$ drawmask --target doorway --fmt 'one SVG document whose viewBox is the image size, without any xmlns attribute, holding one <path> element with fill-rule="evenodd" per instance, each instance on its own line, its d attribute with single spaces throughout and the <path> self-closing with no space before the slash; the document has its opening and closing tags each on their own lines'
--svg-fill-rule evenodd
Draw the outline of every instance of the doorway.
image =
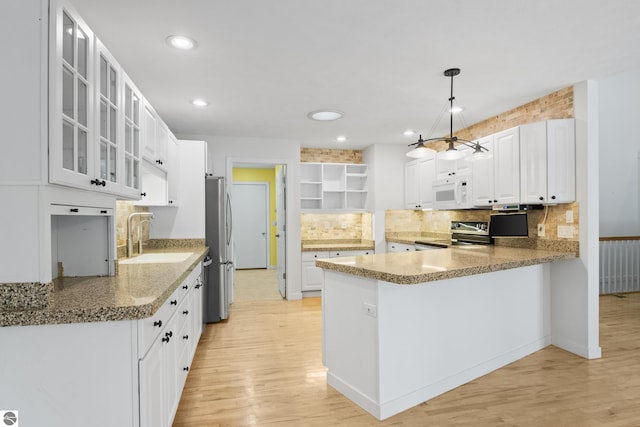
<svg viewBox="0 0 640 427">
<path fill-rule="evenodd" d="M 234 217 L 235 230 L 236 269 L 253 269 L 268 268 L 269 228 L 269 184 L 264 182 L 233 182 L 232 189 L 232 198 L 234 206 Z"/>
<path fill-rule="evenodd" d="M 247 296 L 252 300 L 273 299 L 274 292 L 278 298 L 286 298 L 286 163 L 263 163 L 259 161 L 247 162 L 229 158 L 227 163 L 234 209 L 234 226 L 235 256 L 238 276 L 234 283 L 241 294 L 236 295 L 238 300 L 245 300 Z M 267 206 L 264 211 L 261 206 Z M 257 289 L 250 289 L 253 285 Z"/>
</svg>

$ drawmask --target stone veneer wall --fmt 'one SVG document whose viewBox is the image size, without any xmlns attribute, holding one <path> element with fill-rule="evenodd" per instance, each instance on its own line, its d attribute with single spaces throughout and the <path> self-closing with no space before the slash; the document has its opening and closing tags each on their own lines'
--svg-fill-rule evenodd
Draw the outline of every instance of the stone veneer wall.
<svg viewBox="0 0 640 427">
<path fill-rule="evenodd" d="M 332 149 L 302 148 L 300 150 L 300 162 L 325 163 L 337 163 L 362 164 L 362 150 Z"/>
<path fill-rule="evenodd" d="M 372 215 L 369 213 L 330 213 L 325 214 L 303 213 L 301 216 L 301 240 L 342 240 L 346 239 L 353 240 L 372 240 Z"/>
<path fill-rule="evenodd" d="M 573 87 L 570 86 L 518 107 L 458 131 L 453 134 L 461 139 L 474 140 L 489 135 L 517 126 L 541 121 L 551 119 L 574 118 L 573 91 Z M 430 147 L 438 151 L 446 149 L 446 144 L 443 142 L 430 143 Z"/>
<path fill-rule="evenodd" d="M 117 256 L 118 258 L 122 258 L 126 257 L 127 237 L 127 219 L 130 214 L 136 212 L 150 212 L 148 207 L 137 206 L 131 201 L 117 201 L 116 208 L 116 234 Z M 142 227 L 143 242 L 148 242 L 149 238 L 149 222 L 145 222 Z M 137 252 L 138 233 L 134 231 L 133 236 L 134 253 Z M 138 219 L 134 219 L 133 226 L 137 228 L 137 223 Z"/>
</svg>

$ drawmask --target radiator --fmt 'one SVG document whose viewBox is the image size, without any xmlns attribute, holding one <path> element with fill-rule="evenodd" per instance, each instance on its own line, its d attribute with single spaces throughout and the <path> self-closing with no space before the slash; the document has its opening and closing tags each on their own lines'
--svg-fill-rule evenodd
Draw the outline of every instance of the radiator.
<svg viewBox="0 0 640 427">
<path fill-rule="evenodd" d="M 605 294 L 640 291 L 640 239 L 630 239 L 628 240 L 605 240 L 599 242 L 600 277 L 599 278 L 600 294 Z"/>
</svg>

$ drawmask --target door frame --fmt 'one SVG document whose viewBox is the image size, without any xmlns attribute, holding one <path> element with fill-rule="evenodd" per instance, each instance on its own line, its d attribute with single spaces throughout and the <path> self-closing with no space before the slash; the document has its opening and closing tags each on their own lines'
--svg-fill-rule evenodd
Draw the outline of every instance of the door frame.
<svg viewBox="0 0 640 427">
<path fill-rule="evenodd" d="M 294 264 L 300 264 L 300 251 L 297 255 L 292 252 L 292 248 L 300 246 L 299 233 L 294 231 L 300 225 L 299 210 L 292 204 L 294 199 L 299 200 L 297 192 L 292 189 L 294 184 L 293 179 L 297 180 L 297 173 L 294 173 L 297 163 L 291 159 L 283 158 L 230 157 L 226 157 L 226 180 L 229 192 L 231 189 L 234 167 L 248 167 L 248 166 L 265 168 L 274 167 L 277 165 L 286 165 L 287 173 L 285 176 L 285 191 L 283 195 L 285 197 L 286 223 L 287 231 L 286 235 L 285 256 L 284 260 L 286 277 L 285 282 L 285 299 L 289 300 L 302 298 L 302 293 L 300 288 L 296 289 L 294 284 L 295 280 L 288 280 L 300 276 L 300 268 L 296 268 Z M 297 238 L 296 242 L 292 241 Z M 296 261 L 295 263 L 290 260 Z"/>
<path fill-rule="evenodd" d="M 264 187 L 265 191 L 265 198 L 264 202 L 265 212 L 265 231 L 266 235 L 265 244 L 265 267 L 263 268 L 270 269 L 271 265 L 270 259 L 271 255 L 270 246 L 270 204 L 269 206 L 270 195 L 269 182 L 251 181 L 239 181 L 231 183 L 232 190 L 230 194 L 233 196 L 233 186 L 238 185 L 250 185 Z M 237 213 L 238 206 L 237 202 L 234 206 Z M 236 246 L 236 255 L 237 253 L 237 244 Z M 234 202 L 232 197 L 232 203 Z"/>
</svg>

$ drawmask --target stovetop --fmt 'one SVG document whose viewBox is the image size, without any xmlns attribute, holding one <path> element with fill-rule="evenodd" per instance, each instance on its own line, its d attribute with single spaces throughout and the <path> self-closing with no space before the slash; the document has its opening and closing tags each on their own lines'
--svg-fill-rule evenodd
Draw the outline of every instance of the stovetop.
<svg viewBox="0 0 640 427">
<path fill-rule="evenodd" d="M 452 236 L 451 240 L 453 245 L 460 244 L 493 244 L 493 239 L 489 236 L 488 222 L 484 221 L 451 221 L 451 228 Z"/>
</svg>

